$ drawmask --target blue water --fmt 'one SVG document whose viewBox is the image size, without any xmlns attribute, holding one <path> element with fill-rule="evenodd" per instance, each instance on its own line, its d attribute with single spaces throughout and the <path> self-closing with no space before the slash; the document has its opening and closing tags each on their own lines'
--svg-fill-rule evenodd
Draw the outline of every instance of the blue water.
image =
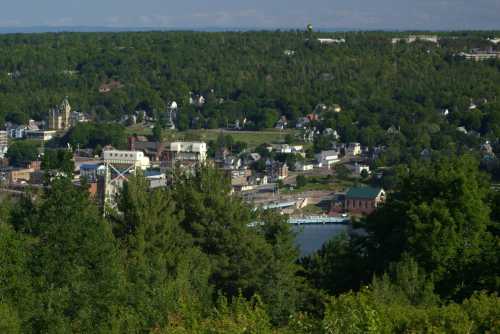
<svg viewBox="0 0 500 334">
<path fill-rule="evenodd" d="M 300 255 L 303 256 L 309 255 L 320 249 L 322 245 L 331 239 L 335 236 L 343 232 L 343 231 L 347 232 L 350 226 L 346 225 L 326 224 L 328 225 L 293 225 L 293 231 L 297 234 L 296 239 L 296 243 L 300 250 Z"/>
</svg>

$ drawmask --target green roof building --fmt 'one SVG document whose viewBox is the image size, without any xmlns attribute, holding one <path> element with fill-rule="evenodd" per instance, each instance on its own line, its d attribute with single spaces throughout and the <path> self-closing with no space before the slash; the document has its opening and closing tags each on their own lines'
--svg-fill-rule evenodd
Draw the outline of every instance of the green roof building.
<svg viewBox="0 0 500 334">
<path fill-rule="evenodd" d="M 368 214 L 372 213 L 380 204 L 384 202 L 386 196 L 385 192 L 382 188 L 364 187 L 354 187 L 349 189 L 346 195 L 345 204 L 345 209 L 351 213 Z"/>
</svg>

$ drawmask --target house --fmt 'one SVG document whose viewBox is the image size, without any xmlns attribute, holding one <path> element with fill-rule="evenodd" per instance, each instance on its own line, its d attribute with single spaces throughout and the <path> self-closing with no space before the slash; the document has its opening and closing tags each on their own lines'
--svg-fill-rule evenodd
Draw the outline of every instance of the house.
<svg viewBox="0 0 500 334">
<path fill-rule="evenodd" d="M 320 119 L 318 114 L 314 113 L 311 113 L 305 116 L 309 119 L 309 121 L 313 122 L 314 121 L 319 121 Z"/>
<path fill-rule="evenodd" d="M 323 135 L 326 136 L 331 136 L 334 140 L 338 140 L 340 139 L 340 135 L 338 134 L 337 130 L 333 130 L 332 128 L 327 128 L 323 130 Z"/>
<path fill-rule="evenodd" d="M 242 159 L 238 157 L 229 155 L 231 156 L 227 156 L 224 160 L 224 169 L 229 170 L 236 170 L 241 168 L 242 166 Z"/>
<path fill-rule="evenodd" d="M 305 155 L 303 145 L 298 145 L 278 144 L 274 144 L 270 147 L 272 147 L 272 151 L 282 154 L 294 154 Z"/>
<path fill-rule="evenodd" d="M 225 160 L 231 153 L 229 149 L 225 147 L 218 149 L 215 154 L 215 161 L 219 163 L 223 163 Z"/>
<path fill-rule="evenodd" d="M 103 83 L 99 86 L 99 92 L 102 94 L 108 93 L 116 89 L 122 88 L 124 86 L 120 81 L 116 80 L 110 80 L 110 81 Z"/>
<path fill-rule="evenodd" d="M 202 107 L 206 102 L 206 100 L 204 96 L 200 95 L 194 95 L 193 97 L 192 92 L 189 98 L 189 103 L 198 107 Z"/>
<path fill-rule="evenodd" d="M 346 211 L 353 213 L 364 214 L 369 214 L 373 212 L 379 205 L 385 201 L 386 197 L 386 193 L 382 188 L 362 187 L 355 187 L 349 189 L 345 197 L 345 202 L 344 206 Z"/>
<path fill-rule="evenodd" d="M 354 168 L 354 173 L 359 176 L 361 176 L 364 170 L 368 174 L 370 174 L 370 167 L 368 165 L 355 163 Z"/>
<path fill-rule="evenodd" d="M 330 150 L 326 151 L 322 151 L 318 154 L 315 156 L 318 163 L 317 166 L 320 168 L 325 167 L 329 168 L 334 164 L 339 161 L 339 155 L 338 151 L 334 150 Z"/>
<path fill-rule="evenodd" d="M 250 153 L 248 157 L 249 161 L 252 162 L 256 162 L 260 160 L 261 159 L 261 155 L 259 153 L 253 152 L 255 153 Z"/>
<path fill-rule="evenodd" d="M 296 122 L 296 128 L 300 129 L 308 126 L 310 122 L 309 118 L 305 117 L 300 117 L 302 118 L 298 118 Z"/>
<path fill-rule="evenodd" d="M 301 161 L 297 161 L 294 167 L 295 171 L 309 171 L 314 169 L 314 164 L 313 164 L 309 162 Z"/>
<path fill-rule="evenodd" d="M 386 132 L 389 135 L 395 135 L 400 133 L 400 128 L 398 127 L 396 127 L 393 125 L 389 127 Z"/>
<path fill-rule="evenodd" d="M 289 169 L 286 163 L 276 162 L 278 161 L 272 161 L 268 160 L 266 163 L 267 175 L 268 181 L 271 182 L 277 182 L 277 181 L 286 179 L 288 176 Z"/>
<path fill-rule="evenodd" d="M 71 127 L 75 126 L 80 123 L 84 123 L 89 122 L 87 115 L 82 112 L 74 111 L 72 111 L 70 115 L 70 119 L 69 122 Z"/>
<path fill-rule="evenodd" d="M 361 155 L 362 152 L 361 145 L 360 143 L 349 143 L 346 148 L 346 155 L 355 156 Z"/>
<path fill-rule="evenodd" d="M 129 150 L 134 151 L 141 151 L 152 161 L 160 161 L 162 158 L 165 151 L 165 145 L 160 142 L 155 142 L 149 141 L 143 136 L 132 136 L 128 138 Z"/>
<path fill-rule="evenodd" d="M 278 121 L 275 126 L 276 129 L 283 130 L 288 126 L 288 122 L 286 117 L 285 116 L 281 116 L 281 117 Z"/>
</svg>

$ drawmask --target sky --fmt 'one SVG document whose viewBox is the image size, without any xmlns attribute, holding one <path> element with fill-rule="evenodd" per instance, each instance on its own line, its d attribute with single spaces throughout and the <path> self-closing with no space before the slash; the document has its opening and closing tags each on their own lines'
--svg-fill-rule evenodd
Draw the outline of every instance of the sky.
<svg viewBox="0 0 500 334">
<path fill-rule="evenodd" d="M 174 28 L 178 29 L 231 28 L 274 29 L 303 28 L 310 23 L 317 29 L 359 29 L 364 30 L 385 29 L 408 30 L 456 30 L 479 29 L 487 30 L 500 29 L 500 0 L 300 0 L 255 0 L 249 1 L 225 0 L 60 0 L 0 0 L 0 27 L 7 28 L 40 26 L 57 27 L 75 27 L 80 26 L 118 28 Z"/>
</svg>

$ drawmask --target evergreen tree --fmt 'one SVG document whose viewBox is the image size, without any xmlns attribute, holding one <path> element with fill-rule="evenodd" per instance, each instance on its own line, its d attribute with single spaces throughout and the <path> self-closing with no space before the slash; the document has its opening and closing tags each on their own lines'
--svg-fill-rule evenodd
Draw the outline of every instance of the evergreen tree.
<svg viewBox="0 0 500 334">
<path fill-rule="evenodd" d="M 102 219 L 97 208 L 90 200 L 85 190 L 76 188 L 68 178 L 59 178 L 52 183 L 39 208 L 37 218 L 38 228 L 35 235 L 36 239 L 30 264 L 33 274 L 34 285 L 37 301 L 36 313 L 33 319 L 33 328 L 40 332 L 64 333 L 71 332 L 111 332 L 119 320 L 122 307 L 125 280 L 117 244 L 112 234 L 110 225 Z"/>
<path fill-rule="evenodd" d="M 182 212 L 176 212 L 174 203 L 170 195 L 164 190 L 148 190 L 148 183 L 142 176 L 132 177 L 126 182 L 118 200 L 118 212 L 112 217 L 114 232 L 126 256 L 127 274 L 129 283 L 128 292 L 128 301 L 139 314 L 139 326 L 143 329 L 151 328 L 156 325 L 165 326 L 168 320 L 167 316 L 171 313 L 180 311 L 182 307 L 188 307 L 192 312 L 199 313 L 211 296 L 211 289 L 207 282 L 210 271 L 208 260 L 200 251 L 193 247 L 190 236 L 180 228 L 179 222 L 182 217 Z"/>
</svg>

